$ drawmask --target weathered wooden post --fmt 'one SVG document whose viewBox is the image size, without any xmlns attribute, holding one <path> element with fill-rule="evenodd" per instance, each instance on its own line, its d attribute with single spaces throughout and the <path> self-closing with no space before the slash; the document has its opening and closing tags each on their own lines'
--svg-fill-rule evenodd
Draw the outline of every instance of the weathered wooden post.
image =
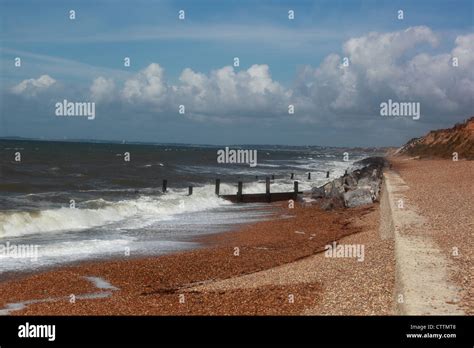
<svg viewBox="0 0 474 348">
<path fill-rule="evenodd" d="M 294 173 L 291 173 L 291 179 L 294 179 Z"/>
<path fill-rule="evenodd" d="M 308 180 L 311 180 L 311 172 L 308 172 Z"/>
<path fill-rule="evenodd" d="M 192 195 L 193 193 L 193 186 L 189 186 L 188 189 L 188 195 Z"/>
<path fill-rule="evenodd" d="M 275 177 L 273 173 L 272 176 L 272 180 L 275 180 Z"/>
<path fill-rule="evenodd" d="M 297 199 L 298 191 L 298 181 L 294 181 L 294 197 L 295 201 Z"/>
<path fill-rule="evenodd" d="M 239 181 L 238 184 L 238 193 L 237 191 L 238 201 L 241 202 L 242 200 L 242 191 L 243 185 L 242 181 Z"/>
<path fill-rule="evenodd" d="M 326 178 L 329 178 L 329 171 L 327 171 L 326 176 Z"/>
<path fill-rule="evenodd" d="M 346 168 L 345 173 L 344 175 L 347 176 L 348 174 L 348 172 Z"/>
<path fill-rule="evenodd" d="M 168 180 L 164 179 L 162 185 L 162 191 L 164 194 L 167 190 L 167 181 Z"/>
<path fill-rule="evenodd" d="M 215 193 L 218 197 L 219 196 L 220 190 L 220 179 L 216 179 L 215 184 Z"/>
<path fill-rule="evenodd" d="M 266 196 L 267 202 L 271 202 L 270 184 L 270 178 L 268 177 L 266 177 Z"/>
</svg>

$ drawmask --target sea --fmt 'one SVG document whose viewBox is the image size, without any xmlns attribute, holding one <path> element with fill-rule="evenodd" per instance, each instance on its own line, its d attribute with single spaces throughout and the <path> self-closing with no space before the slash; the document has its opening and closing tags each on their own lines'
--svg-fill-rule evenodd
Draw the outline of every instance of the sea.
<svg viewBox="0 0 474 348">
<path fill-rule="evenodd" d="M 182 144 L 111 143 L 76 141 L 48 141 L 0 139 L 0 276 L 23 271 L 34 271 L 54 266 L 88 260 L 157 255 L 200 247 L 195 237 L 230 230 L 247 223 L 268 219 L 273 211 L 269 204 L 241 204 L 231 203 L 215 195 L 215 179 L 220 178 L 220 194 L 236 194 L 238 181 L 243 181 L 243 193 L 265 193 L 265 177 L 275 177 L 271 182 L 271 192 L 293 191 L 293 181 L 299 181 L 299 190 L 309 190 L 342 175 L 356 161 L 379 153 L 377 149 L 360 149 L 307 146 L 237 145 L 228 148 L 257 150 L 257 165 L 218 163 L 217 152 L 225 147 Z M 167 193 L 162 193 L 162 181 L 167 179 Z M 188 186 L 193 186 L 193 195 L 188 195 Z M 330 179 L 326 178 L 326 171 L 330 171 Z"/>
</svg>

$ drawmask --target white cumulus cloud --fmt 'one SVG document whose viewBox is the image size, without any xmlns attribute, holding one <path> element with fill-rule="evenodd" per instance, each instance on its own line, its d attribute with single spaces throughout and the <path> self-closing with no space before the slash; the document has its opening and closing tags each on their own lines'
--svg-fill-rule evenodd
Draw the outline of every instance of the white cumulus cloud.
<svg viewBox="0 0 474 348">
<path fill-rule="evenodd" d="M 277 115 L 283 113 L 288 108 L 289 91 L 272 79 L 268 65 L 259 65 L 255 64 L 246 70 L 236 71 L 231 65 L 213 71 L 208 75 L 192 71 L 191 69 L 185 69 L 180 76 L 180 84 L 174 86 L 174 101 L 189 105 L 189 109 L 200 114 L 211 114 L 222 117 L 230 117 L 234 115 L 247 116 L 252 118 L 273 113 Z"/>
<path fill-rule="evenodd" d="M 427 27 L 421 26 L 390 33 L 370 33 L 364 36 L 348 40 L 343 46 L 343 55 L 330 54 L 318 68 L 304 67 L 298 76 L 295 92 L 301 105 L 309 112 L 313 109 L 312 116 L 307 119 L 330 118 L 335 115 L 350 118 L 359 115 L 373 118 L 378 111 L 379 103 L 390 98 L 395 100 L 421 102 L 422 116 L 437 118 L 443 114 L 455 113 L 468 115 L 472 111 L 474 90 L 474 67 L 474 34 L 457 37 L 451 52 L 431 54 L 424 49 L 438 45 L 438 37 Z M 345 56 L 349 59 L 349 67 L 344 67 L 342 63 Z M 459 66 L 453 66 L 453 57 L 458 57 Z"/>
<path fill-rule="evenodd" d="M 57 81 L 48 75 L 43 75 L 36 79 L 32 78 L 33 79 L 27 79 L 22 81 L 18 84 L 12 87 L 11 90 L 14 94 L 30 96 L 35 96 L 42 91 L 47 89 L 57 82 Z"/>
<path fill-rule="evenodd" d="M 378 120 L 380 102 L 391 100 L 420 102 L 422 120 L 426 117 L 438 122 L 446 115 L 466 116 L 472 113 L 474 89 L 474 34 L 459 35 L 452 44 L 452 49 L 441 52 L 437 47 L 440 40 L 432 30 L 424 25 L 398 31 L 385 33 L 372 32 L 362 36 L 349 39 L 341 47 L 341 53 L 329 53 L 317 67 L 307 66 L 301 68 L 292 87 L 285 87 L 272 77 L 269 66 L 265 64 L 255 64 L 246 69 L 227 66 L 205 73 L 186 68 L 181 73 L 176 83 L 167 82 L 164 68 L 157 63 L 153 63 L 126 79 L 116 88 L 114 81 L 101 76 L 95 79 L 90 87 L 90 95 L 97 100 L 116 100 L 122 108 L 139 109 L 143 113 L 168 115 L 178 110 L 179 105 L 185 105 L 187 117 L 227 121 L 248 119 L 288 117 L 288 104 L 295 104 L 294 119 L 300 121 L 343 125 L 348 128 L 352 124 Z M 54 83 L 53 79 L 45 75 L 36 80 L 26 80 L 14 87 L 17 93 L 28 90 L 32 93 Z M 453 66 L 454 57 L 459 62 L 458 66 Z M 346 56 L 349 62 L 347 67 L 343 63 Z"/>
<path fill-rule="evenodd" d="M 187 115 L 203 117 L 224 118 L 232 116 L 250 117 L 259 116 L 264 110 L 266 115 L 272 111 L 276 113 L 282 113 L 287 109 L 289 92 L 277 82 L 272 79 L 268 65 L 253 64 L 250 68 L 236 71 L 232 66 L 226 66 L 212 71 L 208 74 L 196 72 L 189 68 L 184 69 L 180 75 L 178 83 L 172 85 L 166 81 L 164 70 L 159 64 L 153 63 L 125 81 L 120 95 L 125 102 L 131 104 L 141 103 L 153 105 L 155 109 L 164 110 L 177 110 L 179 105 L 185 105 Z"/>
<path fill-rule="evenodd" d="M 95 79 L 90 87 L 90 94 L 92 99 L 96 101 L 107 101 L 112 99 L 114 95 L 115 89 L 115 84 L 113 80 L 105 78 L 101 76 Z"/>
<path fill-rule="evenodd" d="M 164 70 L 158 63 L 152 63 L 133 77 L 125 81 L 122 93 L 123 98 L 129 102 L 150 102 L 154 104 L 160 104 L 164 102 L 168 96 L 169 88 L 164 78 Z"/>
</svg>

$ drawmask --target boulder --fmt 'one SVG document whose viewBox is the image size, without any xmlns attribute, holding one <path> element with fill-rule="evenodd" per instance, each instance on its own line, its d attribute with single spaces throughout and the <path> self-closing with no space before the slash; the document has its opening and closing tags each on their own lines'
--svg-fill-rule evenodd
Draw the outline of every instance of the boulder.
<svg viewBox="0 0 474 348">
<path fill-rule="evenodd" d="M 342 197 L 343 196 L 333 196 L 333 197 L 322 199 L 319 203 L 320 207 L 324 210 L 330 210 L 340 208 L 344 208 L 344 201 Z"/>
<path fill-rule="evenodd" d="M 333 179 L 333 184 L 331 192 L 331 196 L 336 196 L 340 194 L 344 193 L 344 183 L 342 178 L 338 178 L 334 180 Z"/>
<path fill-rule="evenodd" d="M 381 187 L 383 167 L 387 166 L 387 161 L 381 157 L 372 157 L 356 162 L 355 161 L 356 168 L 353 168 L 351 172 L 347 173 L 343 176 L 333 180 L 320 187 L 312 188 L 310 195 L 324 210 L 328 210 L 336 208 L 349 207 L 353 207 L 366 204 L 370 204 L 379 199 L 380 185 Z"/>
<path fill-rule="evenodd" d="M 367 188 L 367 189 L 371 188 L 373 180 L 374 179 L 372 179 L 368 177 L 362 177 L 358 182 L 357 184 L 357 188 Z"/>
<path fill-rule="evenodd" d="M 357 178 L 351 172 L 350 174 L 343 177 L 344 181 L 344 184 L 346 188 L 351 189 L 355 188 L 357 185 Z"/>
<path fill-rule="evenodd" d="M 371 192 L 373 200 L 378 200 L 379 197 L 379 193 L 381 185 L 381 180 L 382 179 L 369 177 L 370 178 L 365 177 L 367 178 L 362 178 L 358 183 L 357 188 L 362 189 L 367 189 Z"/>
<path fill-rule="evenodd" d="M 373 180 L 371 184 L 371 191 L 373 195 L 373 201 L 378 201 L 381 187 L 381 182 L 382 182 L 380 178 L 376 178 L 378 179 Z"/>
<path fill-rule="evenodd" d="M 360 169 L 356 169 L 352 171 L 351 174 L 354 177 L 356 181 L 359 180 L 360 176 L 361 178 L 361 171 Z"/>
<path fill-rule="evenodd" d="M 328 183 L 324 185 L 323 184 L 323 188 L 325 192 L 325 197 L 329 197 L 330 196 L 332 191 L 333 191 L 333 182 L 330 182 Z"/>
<path fill-rule="evenodd" d="M 321 187 L 313 187 L 311 191 L 311 197 L 314 199 L 320 198 L 324 198 L 325 196 L 325 190 L 323 186 Z"/>
<path fill-rule="evenodd" d="M 380 168 L 387 166 L 388 162 L 384 157 L 370 157 L 354 162 L 355 165 L 364 166 L 374 166 Z"/>
<path fill-rule="evenodd" d="M 345 192 L 343 196 L 344 198 L 344 203 L 346 207 L 354 207 L 362 205 L 369 204 L 373 203 L 371 190 L 367 188 L 358 188 L 356 189 L 351 191 Z"/>
</svg>

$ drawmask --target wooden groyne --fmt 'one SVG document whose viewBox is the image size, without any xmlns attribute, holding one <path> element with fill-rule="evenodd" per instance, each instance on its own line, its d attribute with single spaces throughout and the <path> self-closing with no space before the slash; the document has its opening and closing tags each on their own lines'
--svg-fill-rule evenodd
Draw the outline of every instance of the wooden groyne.
<svg viewBox="0 0 474 348">
<path fill-rule="evenodd" d="M 297 198 L 297 194 L 302 192 L 279 192 L 273 193 L 268 194 L 264 193 L 235 195 L 224 195 L 218 196 L 229 201 L 236 203 L 269 203 L 279 201 L 283 201 L 294 200 Z"/>
<path fill-rule="evenodd" d="M 383 169 L 387 164 L 386 160 L 381 157 L 370 157 L 353 163 L 363 166 L 348 173 L 347 168 L 344 175 L 336 179 L 331 181 L 320 187 L 313 187 L 311 191 L 308 195 L 317 200 L 323 209 L 332 209 L 336 207 L 354 207 L 360 205 L 371 203 L 378 198 L 380 187 L 380 176 Z M 267 203 L 279 201 L 297 200 L 298 194 L 304 194 L 298 188 L 298 181 L 294 181 L 294 189 L 290 192 L 271 192 L 271 180 L 275 180 L 275 175 L 273 174 L 265 177 L 266 188 L 265 193 L 244 193 L 244 185 L 243 181 L 238 181 L 238 186 L 236 194 L 232 194 L 220 195 L 220 185 L 221 181 L 218 177 L 215 182 L 215 194 L 219 197 L 235 203 Z M 167 180 L 163 180 L 162 192 L 167 193 Z M 188 196 L 193 195 L 193 186 L 189 186 L 188 191 Z M 307 172 L 307 179 L 311 180 L 311 172 Z M 294 180 L 295 176 L 292 172 L 289 179 Z M 326 178 L 329 179 L 330 171 L 326 171 Z M 364 184 L 360 185 L 358 182 L 364 179 Z M 370 187 L 367 186 L 369 182 Z"/>
<path fill-rule="evenodd" d="M 271 181 L 269 176 L 265 178 L 266 185 L 266 189 L 265 193 L 252 193 L 246 194 L 243 189 L 244 185 L 242 181 L 238 182 L 237 194 L 220 195 L 220 188 L 221 180 L 216 178 L 215 185 L 215 194 L 219 197 L 235 203 L 269 203 L 279 201 L 295 200 L 298 194 L 304 193 L 298 189 L 298 181 L 294 181 L 294 189 L 290 192 L 271 192 Z M 165 179 L 162 184 L 162 192 L 166 194 L 167 190 L 168 181 Z M 188 186 L 188 195 L 193 195 L 193 186 Z M 291 179 L 294 179 L 294 173 L 291 173 Z M 308 173 L 308 179 L 311 179 L 311 173 Z M 271 177 L 274 181 L 274 174 Z M 327 172 L 327 176 L 329 176 L 329 172 Z"/>
<path fill-rule="evenodd" d="M 294 181 L 294 190 L 291 192 L 280 192 L 272 193 L 270 189 L 270 179 L 268 176 L 266 179 L 266 193 L 261 193 L 243 194 L 243 182 L 241 181 L 238 182 L 238 189 L 237 194 L 233 195 L 218 195 L 222 198 L 230 201 L 236 203 L 267 203 L 279 201 L 295 200 L 298 194 L 303 192 L 298 190 L 298 181 Z M 216 192 L 220 192 L 219 191 L 220 180 L 216 180 Z"/>
</svg>

